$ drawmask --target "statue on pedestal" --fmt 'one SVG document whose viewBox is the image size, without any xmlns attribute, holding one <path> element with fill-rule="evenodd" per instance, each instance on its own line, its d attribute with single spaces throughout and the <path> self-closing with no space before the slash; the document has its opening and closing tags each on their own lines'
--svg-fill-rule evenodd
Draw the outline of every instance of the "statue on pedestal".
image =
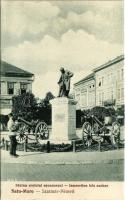
<svg viewBox="0 0 125 200">
<path fill-rule="evenodd" d="M 73 73 L 69 71 L 64 69 L 65 68 L 60 67 L 62 68 L 60 68 L 61 74 L 60 78 L 58 82 L 59 86 L 59 93 L 58 97 L 68 97 L 70 89 L 70 80 L 73 75 Z"/>
</svg>

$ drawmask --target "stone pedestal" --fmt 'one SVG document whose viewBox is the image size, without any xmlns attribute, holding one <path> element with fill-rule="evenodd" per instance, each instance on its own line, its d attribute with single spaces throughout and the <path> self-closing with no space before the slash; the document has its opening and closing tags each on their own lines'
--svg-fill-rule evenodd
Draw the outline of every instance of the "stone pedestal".
<svg viewBox="0 0 125 200">
<path fill-rule="evenodd" d="M 60 98 L 56 98 L 52 100 L 51 99 L 52 109 L 52 134 L 51 134 L 49 139 L 51 143 L 58 144 L 60 144 L 65 143 L 63 144 L 71 143 L 72 140 L 76 140 L 79 139 L 76 134 L 76 104 L 77 102 L 75 100 L 66 98 L 67 97 L 58 97 Z"/>
</svg>

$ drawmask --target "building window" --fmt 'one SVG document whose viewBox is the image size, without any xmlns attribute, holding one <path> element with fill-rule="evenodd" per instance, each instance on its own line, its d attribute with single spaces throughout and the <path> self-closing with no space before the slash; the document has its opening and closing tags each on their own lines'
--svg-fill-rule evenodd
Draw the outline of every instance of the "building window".
<svg viewBox="0 0 125 200">
<path fill-rule="evenodd" d="M 94 105 L 94 100 L 95 100 L 94 96 L 94 92 L 93 91 L 89 91 L 88 96 L 88 106 L 90 106 Z"/>
<path fill-rule="evenodd" d="M 99 92 L 98 95 L 98 103 L 99 105 L 103 105 L 104 103 L 104 92 Z"/>
<path fill-rule="evenodd" d="M 104 85 L 104 77 L 102 77 L 102 85 Z"/>
<path fill-rule="evenodd" d="M 81 102 L 80 103 L 82 107 L 86 107 L 87 105 L 87 92 L 85 92 L 81 94 Z"/>
<path fill-rule="evenodd" d="M 99 92 L 99 104 L 100 106 L 102 102 L 101 93 L 102 92 Z"/>
<path fill-rule="evenodd" d="M 13 95 L 14 93 L 14 83 L 10 82 L 8 82 L 8 94 Z"/>
<path fill-rule="evenodd" d="M 125 70 L 121 69 L 121 78 L 123 81 L 124 77 L 124 71 Z"/>
<path fill-rule="evenodd" d="M 111 92 L 111 98 L 113 101 L 114 98 L 114 94 L 112 90 Z"/>
<path fill-rule="evenodd" d="M 107 77 L 107 82 L 110 83 L 110 74 L 108 74 Z"/>
<path fill-rule="evenodd" d="M 120 99 L 120 90 L 119 88 L 117 92 L 118 92 L 117 95 L 119 101 Z"/>
<path fill-rule="evenodd" d="M 99 88 L 100 87 L 104 85 L 104 76 L 100 78 L 99 77 L 98 83 Z"/>
<path fill-rule="evenodd" d="M 101 79 L 99 78 L 98 85 L 100 88 L 101 84 Z"/>
<path fill-rule="evenodd" d="M 21 94 L 22 94 L 26 93 L 27 89 L 27 84 L 25 83 L 21 83 L 20 86 Z"/>
<path fill-rule="evenodd" d="M 118 70 L 117 73 L 117 78 L 119 82 L 120 79 L 120 70 Z"/>
<path fill-rule="evenodd" d="M 124 88 L 121 88 L 121 98 L 123 101 L 124 97 Z"/>
<path fill-rule="evenodd" d="M 102 92 L 102 105 L 104 105 L 104 92 Z"/>
</svg>

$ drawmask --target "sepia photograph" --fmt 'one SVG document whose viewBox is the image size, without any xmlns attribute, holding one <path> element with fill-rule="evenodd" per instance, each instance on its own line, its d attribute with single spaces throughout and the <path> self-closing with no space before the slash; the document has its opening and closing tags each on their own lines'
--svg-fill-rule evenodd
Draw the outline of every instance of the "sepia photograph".
<svg viewBox="0 0 125 200">
<path fill-rule="evenodd" d="M 44 0 L 1 0 L 1 56 L 0 79 L 0 140 L 1 162 L 1 199 L 4 200 L 30 200 L 59 200 L 123 200 L 125 196 L 123 188 L 124 178 L 124 146 L 125 142 L 124 125 L 124 107 L 125 103 L 124 94 L 124 2 L 119 0 L 100 1 L 92 0 Z"/>
</svg>

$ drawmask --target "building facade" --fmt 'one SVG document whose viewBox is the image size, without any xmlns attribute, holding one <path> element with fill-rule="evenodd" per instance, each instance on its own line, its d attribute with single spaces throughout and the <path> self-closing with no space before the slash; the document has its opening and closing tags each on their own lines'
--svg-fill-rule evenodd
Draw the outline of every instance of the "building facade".
<svg viewBox="0 0 125 200">
<path fill-rule="evenodd" d="M 110 61 L 103 65 L 99 67 L 94 70 L 95 74 L 96 86 L 96 105 L 99 106 L 113 105 L 114 106 L 119 107 L 124 104 L 124 56 L 120 56 L 115 59 L 111 61 Z"/>
<path fill-rule="evenodd" d="M 78 102 L 77 110 L 78 109 L 86 109 L 91 108 L 95 106 L 108 106 L 121 107 L 124 103 L 124 56 L 122 55 L 100 66 L 93 70 L 93 73 L 86 77 L 80 81 L 74 84 L 74 88 L 75 98 Z M 84 94 L 84 98 L 82 92 L 82 91 L 86 91 Z M 92 87 L 90 89 L 90 86 L 94 86 Z"/>
<path fill-rule="evenodd" d="M 74 84 L 74 89 L 75 99 L 76 99 L 78 103 L 77 104 L 77 109 L 81 109 L 82 110 L 91 108 L 95 106 L 95 80 L 94 73 L 91 74 L 78 82 Z"/>
<path fill-rule="evenodd" d="M 11 112 L 12 104 L 12 98 L 15 94 L 16 95 L 28 92 L 32 92 L 32 83 L 34 79 L 34 75 L 31 73 L 23 70 L 14 66 L 3 61 L 1 61 L 1 72 L 0 89 L 0 99 L 1 113 L 4 114 L 9 114 L 7 113 Z"/>
</svg>

